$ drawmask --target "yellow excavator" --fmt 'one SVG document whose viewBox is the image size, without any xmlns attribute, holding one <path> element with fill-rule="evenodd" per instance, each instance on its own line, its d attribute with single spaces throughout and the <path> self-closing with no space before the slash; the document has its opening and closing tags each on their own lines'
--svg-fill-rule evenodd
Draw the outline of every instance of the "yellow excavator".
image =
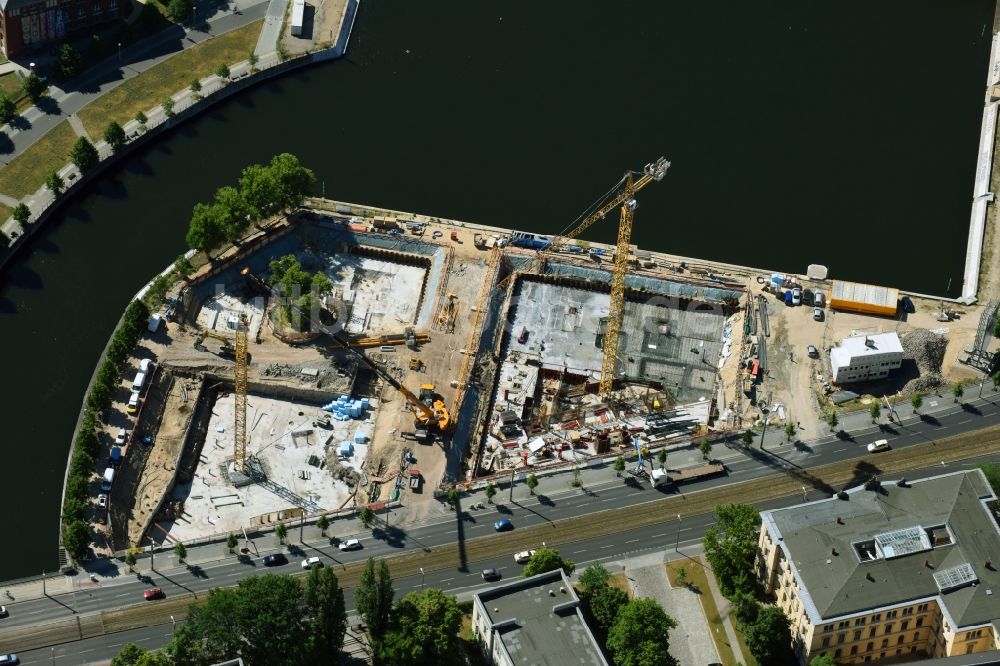
<svg viewBox="0 0 1000 666">
<path fill-rule="evenodd" d="M 194 342 L 194 348 L 200 351 L 208 351 L 204 344 L 205 339 L 209 338 L 220 341 L 222 344 L 220 351 L 220 355 L 232 356 L 236 353 L 233 344 L 234 340 L 234 336 L 228 336 L 222 333 L 207 329 L 199 331 Z"/>
</svg>

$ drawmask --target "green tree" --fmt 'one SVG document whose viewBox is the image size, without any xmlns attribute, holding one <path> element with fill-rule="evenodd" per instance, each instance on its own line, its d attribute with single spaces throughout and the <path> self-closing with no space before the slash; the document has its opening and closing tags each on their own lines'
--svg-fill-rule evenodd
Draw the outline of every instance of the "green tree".
<svg viewBox="0 0 1000 666">
<path fill-rule="evenodd" d="M 0 123 L 10 123 L 17 115 L 15 101 L 5 92 L 0 91 Z"/>
<path fill-rule="evenodd" d="M 753 438 L 754 440 L 753 432 L 749 429 L 743 431 L 741 438 L 744 446 L 749 447 L 753 444 Z"/>
<path fill-rule="evenodd" d="M 995 495 L 1000 496 L 1000 463 L 983 463 L 976 466 L 985 473 L 985 475 Z"/>
<path fill-rule="evenodd" d="M 707 438 L 703 438 L 699 446 L 699 450 L 705 460 L 709 460 L 711 456 L 712 450 L 712 446 L 710 442 Z"/>
<path fill-rule="evenodd" d="M 746 645 L 759 665 L 764 666 L 793 663 L 795 659 L 791 652 L 791 639 L 790 624 L 788 619 L 780 608 L 775 606 L 762 606 L 754 623 L 743 628 Z"/>
<path fill-rule="evenodd" d="M 323 655 L 330 656 L 337 654 L 342 646 L 347 627 L 347 615 L 343 590 L 339 586 L 339 582 L 332 569 L 323 567 L 311 569 L 305 583 L 304 600 L 311 620 L 309 633 L 314 643 L 312 653 L 317 656 Z M 317 663 L 328 663 L 322 659 Z"/>
<path fill-rule="evenodd" d="M 279 184 L 280 196 L 278 203 L 279 210 L 293 208 L 301 205 L 305 196 L 311 189 L 315 181 L 314 173 L 301 165 L 297 157 L 288 153 L 283 153 L 274 157 L 268 167 Z"/>
<path fill-rule="evenodd" d="M 229 67 L 224 63 L 219 65 L 216 71 L 217 76 L 225 80 L 229 79 L 231 73 Z"/>
<path fill-rule="evenodd" d="M 452 509 L 456 509 L 459 499 L 459 494 L 456 489 L 452 488 L 448 492 L 446 496 L 446 500 L 449 505 Z"/>
<path fill-rule="evenodd" d="M 88 503 L 79 497 L 67 497 L 64 502 L 62 514 L 63 520 L 67 522 L 76 519 L 84 519 L 88 512 Z"/>
<path fill-rule="evenodd" d="M 991 376 L 991 379 L 994 391 L 1000 390 L 1000 371 Z"/>
<path fill-rule="evenodd" d="M 563 558 L 556 549 L 550 548 L 542 548 L 536 550 L 524 567 L 523 574 L 525 578 L 562 568 L 567 575 L 571 575 L 575 569 L 575 564 L 570 560 Z"/>
<path fill-rule="evenodd" d="M 704 539 L 705 554 L 711 564 L 722 592 L 727 597 L 731 597 L 735 591 L 752 591 L 754 585 L 746 573 L 752 571 L 758 539 L 758 529 L 760 522 L 760 515 L 754 506 L 743 504 L 726 504 L 715 507 L 715 524 L 706 531 Z"/>
<path fill-rule="evenodd" d="M 488 482 L 484 489 L 484 494 L 486 497 L 488 502 L 492 504 L 493 497 L 497 494 L 497 490 L 491 482 Z"/>
<path fill-rule="evenodd" d="M 827 415 L 826 420 L 831 432 L 835 431 L 839 423 L 839 418 L 836 410 L 832 409 Z"/>
<path fill-rule="evenodd" d="M 666 448 L 661 448 L 657 454 L 657 459 L 660 465 L 661 469 L 665 467 L 665 465 L 667 458 L 667 452 Z"/>
<path fill-rule="evenodd" d="M 23 203 L 18 203 L 12 213 L 13 218 L 20 224 L 23 226 L 29 221 L 31 214 L 30 209 Z"/>
<path fill-rule="evenodd" d="M 183 563 L 186 557 L 187 553 L 186 548 L 183 542 L 178 541 L 174 547 L 174 551 L 178 558 L 179 562 Z"/>
<path fill-rule="evenodd" d="M 837 666 L 835 659 L 831 654 L 827 653 L 815 657 L 810 660 L 809 666 Z"/>
<path fill-rule="evenodd" d="M 279 540 L 279 544 L 284 544 L 284 541 L 287 535 L 287 527 L 283 522 L 279 522 L 275 527 L 275 534 Z"/>
<path fill-rule="evenodd" d="M 178 274 L 185 277 L 189 275 L 193 272 L 194 268 L 190 261 L 185 254 L 180 254 L 174 262 L 174 268 Z"/>
<path fill-rule="evenodd" d="M 238 539 L 234 533 L 228 533 L 226 541 L 226 545 L 229 553 L 233 553 L 235 549 L 238 544 Z"/>
<path fill-rule="evenodd" d="M 749 625 L 756 622 L 761 606 L 752 592 L 744 591 L 736 591 L 731 598 L 731 602 L 735 617 L 741 627 Z"/>
<path fill-rule="evenodd" d="M 359 613 L 367 626 L 369 634 L 376 644 L 380 643 L 385 636 L 389 628 L 394 593 L 390 573 L 385 560 L 379 560 L 377 576 L 374 559 L 369 557 L 354 593 L 355 602 Z"/>
<path fill-rule="evenodd" d="M 578 580 L 583 590 L 584 595 L 592 594 L 599 589 L 609 586 L 610 577 L 610 573 L 600 562 L 587 567 L 580 575 Z"/>
<path fill-rule="evenodd" d="M 160 651 L 148 651 L 138 659 L 135 666 L 174 666 L 174 661 L 164 653 Z"/>
<path fill-rule="evenodd" d="M 680 585 L 687 587 L 688 583 L 688 576 L 686 570 L 683 566 L 678 566 L 675 573 L 676 577 L 676 582 Z"/>
<path fill-rule="evenodd" d="M 961 382 L 956 382 L 953 387 L 952 391 L 954 398 L 954 402 L 959 403 L 964 394 L 964 388 Z"/>
<path fill-rule="evenodd" d="M 226 237 L 234 239 L 242 235 L 249 226 L 252 212 L 241 194 L 235 187 L 225 186 L 217 190 L 214 198 L 213 207 L 217 208 L 217 214 L 225 231 Z"/>
<path fill-rule="evenodd" d="M 881 415 L 881 407 L 879 402 L 876 401 L 871 404 L 869 411 L 872 423 L 875 424 L 879 419 Z"/>
<path fill-rule="evenodd" d="M 627 593 L 616 587 L 606 585 L 595 590 L 587 599 L 587 610 L 597 622 L 602 631 L 607 631 L 614 623 L 619 611 L 629 602 Z"/>
<path fill-rule="evenodd" d="M 111 661 L 111 666 L 136 666 L 141 658 L 148 652 L 145 649 L 133 643 L 126 643 L 115 657 Z"/>
<path fill-rule="evenodd" d="M 63 44 L 59 51 L 57 61 L 57 71 L 61 79 L 68 79 L 76 75 L 81 71 L 82 61 L 80 54 L 69 44 Z"/>
<path fill-rule="evenodd" d="M 192 80 L 189 86 L 189 89 L 193 94 L 194 99 L 198 99 L 200 96 L 199 94 L 202 88 L 200 81 L 197 78 Z"/>
<path fill-rule="evenodd" d="M 193 0 L 170 0 L 170 1 L 167 7 L 167 13 L 170 18 L 176 21 L 181 21 L 186 19 L 192 14 L 193 8 Z"/>
<path fill-rule="evenodd" d="M 86 137 L 79 137 L 74 145 L 70 156 L 72 161 L 81 172 L 86 172 L 99 162 L 99 156 L 97 150 Z"/>
<path fill-rule="evenodd" d="M 330 525 L 329 520 L 325 514 L 321 514 L 316 524 L 321 532 L 321 536 L 326 536 L 326 531 Z"/>
<path fill-rule="evenodd" d="M 677 663 L 668 652 L 669 642 L 669 630 L 677 626 L 675 621 L 652 599 L 638 599 L 630 602 L 621 608 L 608 632 L 606 644 L 613 657 L 616 666 L 672 666 Z"/>
<path fill-rule="evenodd" d="M 358 515 L 358 517 L 362 523 L 365 528 L 369 528 L 374 520 L 375 519 L 375 515 L 371 508 L 367 507 L 368 506 L 362 508 Z"/>
<path fill-rule="evenodd" d="M 125 558 L 125 562 L 128 567 L 129 571 L 132 572 L 136 563 L 136 556 L 133 550 L 129 549 L 126 553 Z"/>
<path fill-rule="evenodd" d="M 239 190 L 247 204 L 253 212 L 253 218 L 257 220 L 265 219 L 278 210 L 279 203 L 282 198 L 281 186 L 274 174 L 267 168 L 261 165 L 250 165 L 244 169 L 239 180 Z"/>
<path fill-rule="evenodd" d="M 570 483 L 571 487 L 577 488 L 582 486 L 581 472 L 579 468 L 573 468 L 572 473 L 572 477 Z"/>
<path fill-rule="evenodd" d="M 140 125 L 144 126 L 147 124 L 148 120 L 147 116 L 141 111 L 140 111 L 135 115 L 135 119 Z"/>
<path fill-rule="evenodd" d="M 22 80 L 22 90 L 28 97 L 33 104 L 37 103 L 43 95 L 47 87 L 44 81 L 33 71 Z"/>
<path fill-rule="evenodd" d="M 393 610 L 391 626 L 380 646 L 379 653 L 381 663 L 405 666 L 459 663 L 458 636 L 462 621 L 462 613 L 454 597 L 444 594 L 440 589 L 430 588 L 417 592 L 413 592 L 403 597 Z"/>
<path fill-rule="evenodd" d="M 919 392 L 912 393 L 911 400 L 910 400 L 914 413 L 917 413 L 921 407 L 923 402 L 923 393 Z"/>
<path fill-rule="evenodd" d="M 200 203 L 195 205 L 193 211 L 186 237 L 186 242 L 190 248 L 207 252 L 218 246 L 226 236 L 227 230 L 225 226 L 226 218 L 217 206 L 210 206 Z"/>
<path fill-rule="evenodd" d="M 620 455 L 615 458 L 613 465 L 613 468 L 616 472 L 616 476 L 621 476 L 621 472 L 624 471 L 626 465 L 623 456 Z"/>
<path fill-rule="evenodd" d="M 528 488 L 531 495 L 534 495 L 534 489 L 538 486 L 539 482 L 537 476 L 534 474 L 529 474 L 525 482 Z"/>
<path fill-rule="evenodd" d="M 797 433 L 797 429 L 795 424 L 790 421 L 786 423 L 785 429 L 786 441 L 790 441 Z"/>
<path fill-rule="evenodd" d="M 63 545 L 74 560 L 79 561 L 87 554 L 90 541 L 90 532 L 87 523 L 79 519 L 75 519 L 66 523 L 63 528 Z"/>
<path fill-rule="evenodd" d="M 167 97 L 161 104 L 165 115 L 168 119 L 174 115 L 174 105 L 175 103 L 172 97 Z"/>
<path fill-rule="evenodd" d="M 120 124 L 113 120 L 105 129 L 103 137 L 114 152 L 117 152 L 126 141 L 126 133 Z"/>
<path fill-rule="evenodd" d="M 250 72 L 253 73 L 256 71 L 256 65 L 258 61 L 258 58 L 252 50 L 249 54 L 247 59 L 250 67 Z"/>
</svg>

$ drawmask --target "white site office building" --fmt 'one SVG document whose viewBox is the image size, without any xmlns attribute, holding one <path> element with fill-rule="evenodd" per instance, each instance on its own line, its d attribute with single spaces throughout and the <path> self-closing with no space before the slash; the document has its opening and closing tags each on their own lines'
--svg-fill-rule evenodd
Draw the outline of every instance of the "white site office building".
<svg viewBox="0 0 1000 666">
<path fill-rule="evenodd" d="M 886 377 L 890 371 L 897 369 L 901 366 L 903 354 L 902 346 L 896 332 L 869 335 L 845 337 L 839 346 L 833 347 L 830 352 L 830 358 L 833 380 L 837 384 L 868 381 Z"/>
</svg>

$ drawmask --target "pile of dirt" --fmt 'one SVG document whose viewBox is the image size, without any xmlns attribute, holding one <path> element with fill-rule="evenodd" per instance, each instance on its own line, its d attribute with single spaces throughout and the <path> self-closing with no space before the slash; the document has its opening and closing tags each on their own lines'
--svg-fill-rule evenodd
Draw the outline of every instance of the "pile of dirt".
<svg viewBox="0 0 1000 666">
<path fill-rule="evenodd" d="M 935 389 L 944 383 L 941 373 L 942 364 L 949 341 L 942 335 L 935 334 L 925 329 L 916 329 L 902 336 L 901 341 L 904 363 L 908 360 L 915 361 L 920 375 L 906 384 L 903 388 L 903 392 L 924 391 Z"/>
<path fill-rule="evenodd" d="M 327 469 L 333 478 L 337 480 L 345 483 L 352 489 L 357 487 L 360 481 L 360 474 L 354 468 L 341 464 L 338 454 L 331 449 L 327 456 L 326 465 Z"/>
</svg>

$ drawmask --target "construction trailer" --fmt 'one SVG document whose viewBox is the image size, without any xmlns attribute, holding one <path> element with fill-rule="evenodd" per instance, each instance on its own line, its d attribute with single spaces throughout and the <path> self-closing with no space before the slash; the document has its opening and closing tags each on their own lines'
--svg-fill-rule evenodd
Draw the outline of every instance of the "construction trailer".
<svg viewBox="0 0 1000 666">
<path fill-rule="evenodd" d="M 294 0 L 292 9 L 291 22 L 291 34 L 298 37 L 302 35 L 304 23 L 305 4 L 304 0 Z"/>
<path fill-rule="evenodd" d="M 893 316 L 897 315 L 899 295 L 898 289 L 866 284 L 834 280 L 829 304 L 832 309 L 846 311 L 887 316 Z"/>
</svg>

